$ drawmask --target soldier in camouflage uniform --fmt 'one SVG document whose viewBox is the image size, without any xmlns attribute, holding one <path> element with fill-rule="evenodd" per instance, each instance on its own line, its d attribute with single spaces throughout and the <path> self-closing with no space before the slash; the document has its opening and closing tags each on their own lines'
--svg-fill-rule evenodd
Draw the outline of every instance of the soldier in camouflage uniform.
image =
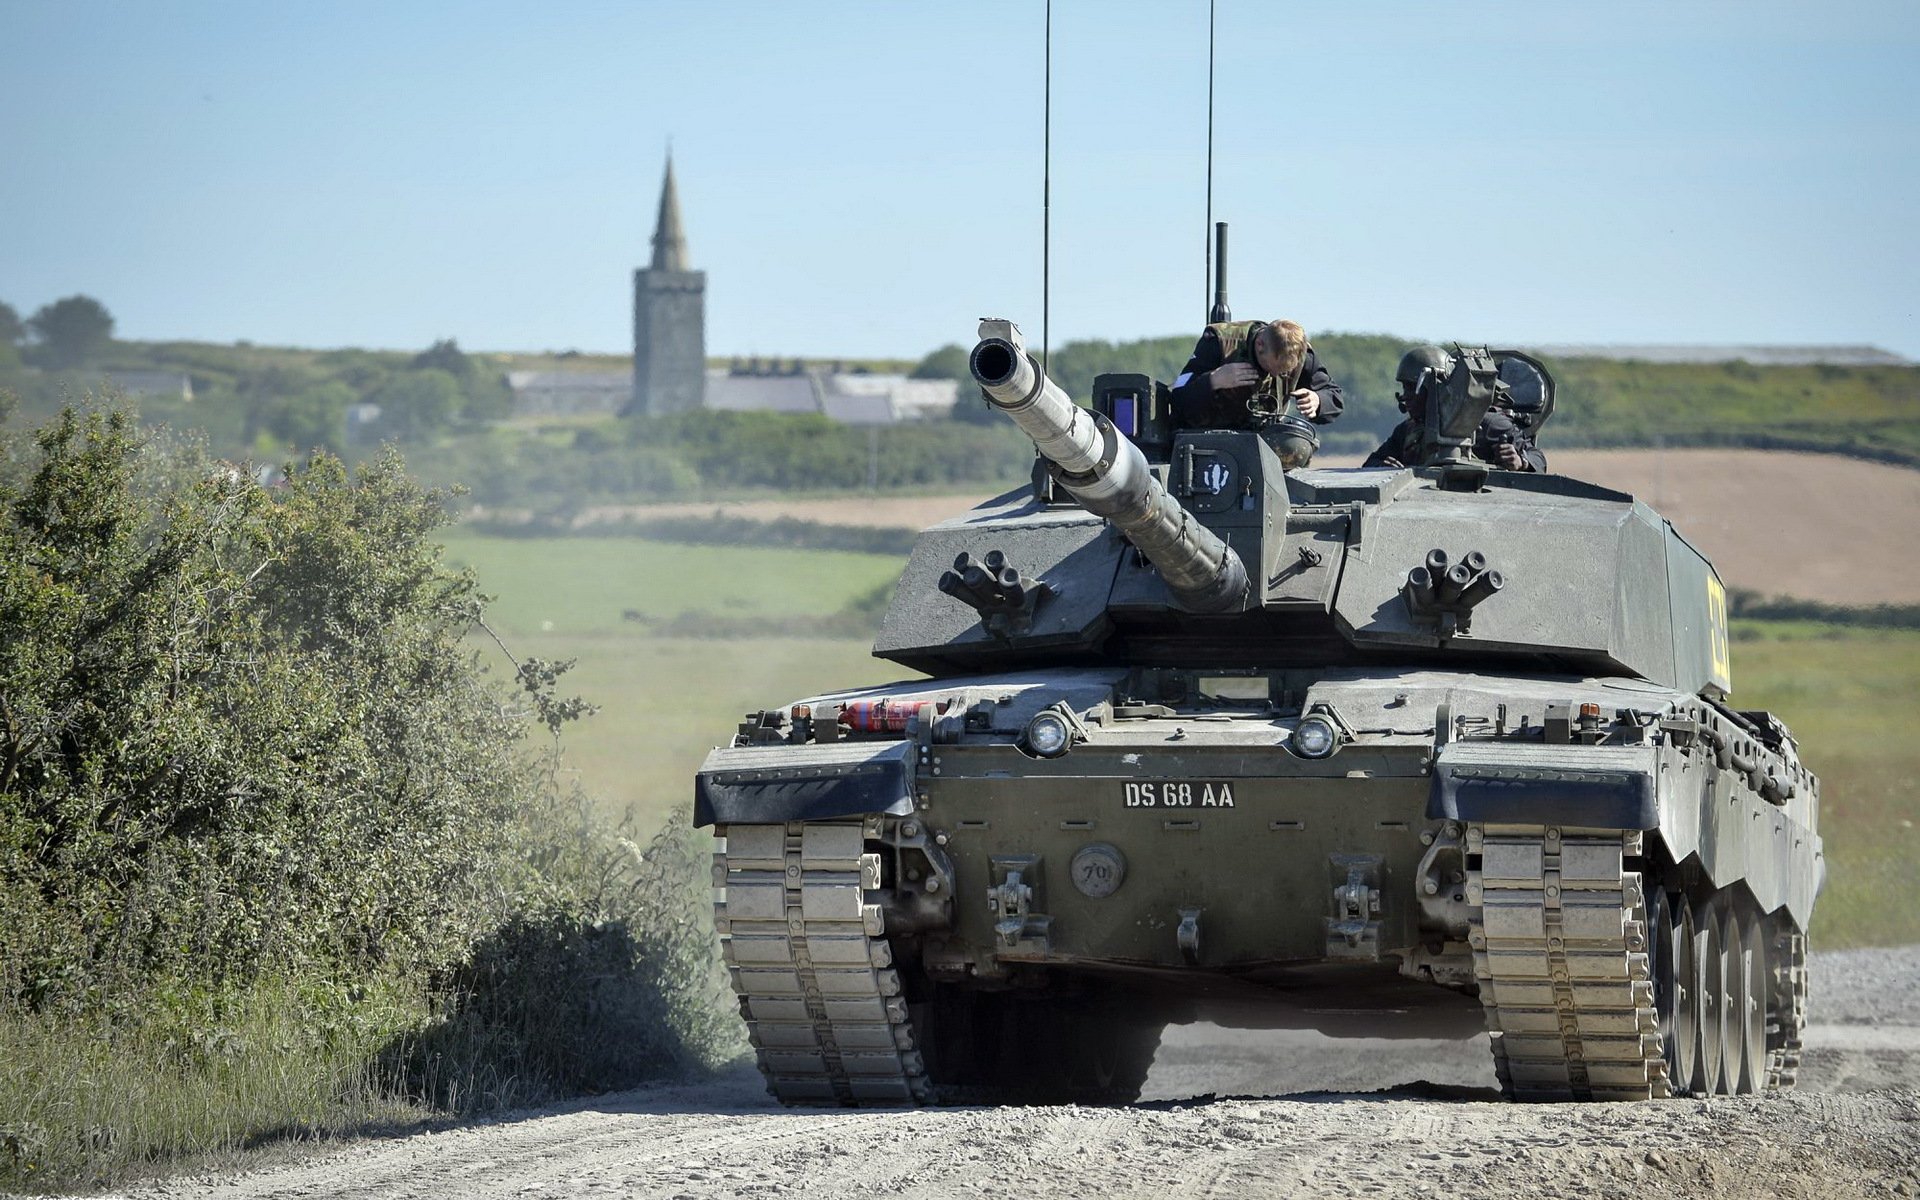
<svg viewBox="0 0 1920 1200">
<path fill-rule="evenodd" d="M 1257 415 L 1283 412 L 1289 397 L 1300 415 L 1317 424 L 1327 424 L 1339 416 L 1344 406 L 1340 389 L 1317 359 L 1302 327 L 1290 320 L 1270 322 L 1252 321 L 1208 325 L 1171 391 L 1176 422 L 1187 428 L 1251 428 L 1263 424 Z"/>
<path fill-rule="evenodd" d="M 1453 358 L 1437 347 L 1428 346 L 1409 351 L 1402 359 L 1395 377 L 1400 386 L 1396 399 L 1400 409 L 1408 415 L 1362 465 L 1369 467 L 1419 466 L 1426 405 L 1422 393 L 1428 386 L 1442 386 L 1453 366 Z M 1547 458 L 1536 446 L 1531 431 L 1522 427 L 1497 403 L 1484 415 L 1476 432 L 1473 449 L 1474 456 L 1503 469 L 1526 472 L 1546 472 Z"/>
</svg>

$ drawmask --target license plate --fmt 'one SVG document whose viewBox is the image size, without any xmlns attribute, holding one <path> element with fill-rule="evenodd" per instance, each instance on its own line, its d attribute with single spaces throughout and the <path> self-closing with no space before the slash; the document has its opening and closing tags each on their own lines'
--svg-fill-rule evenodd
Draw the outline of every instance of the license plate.
<svg viewBox="0 0 1920 1200">
<path fill-rule="evenodd" d="M 1179 780 L 1174 781 L 1123 782 L 1125 807 L 1149 809 L 1227 808 L 1235 805 L 1234 785 L 1226 781 Z"/>
</svg>

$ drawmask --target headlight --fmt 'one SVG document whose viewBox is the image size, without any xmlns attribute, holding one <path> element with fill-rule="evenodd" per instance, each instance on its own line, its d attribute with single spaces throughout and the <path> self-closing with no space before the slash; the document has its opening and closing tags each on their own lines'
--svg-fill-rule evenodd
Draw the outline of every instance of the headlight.
<svg viewBox="0 0 1920 1200">
<path fill-rule="evenodd" d="M 1331 720 L 1322 715 L 1313 715 L 1300 719 L 1291 736 L 1291 746 L 1294 752 L 1305 758 L 1318 759 L 1327 757 L 1337 750 L 1341 741 L 1339 732 Z"/>
<path fill-rule="evenodd" d="M 1065 718 L 1057 712 L 1043 711 L 1032 719 L 1027 726 L 1023 738 L 1025 749 L 1040 757 L 1049 758 L 1056 757 L 1066 752 L 1071 742 L 1071 731 Z"/>
</svg>

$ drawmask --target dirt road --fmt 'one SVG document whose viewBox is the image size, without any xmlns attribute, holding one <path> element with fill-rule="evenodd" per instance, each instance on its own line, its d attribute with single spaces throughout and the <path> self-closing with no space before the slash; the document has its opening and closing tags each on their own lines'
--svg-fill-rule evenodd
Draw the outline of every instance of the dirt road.
<svg viewBox="0 0 1920 1200">
<path fill-rule="evenodd" d="M 131 1195 L 262 1200 L 271 1197 L 892 1197 L 1016 1196 L 1024 1200 L 1091 1197 L 1471 1197 L 1482 1200 L 1552 1197 L 1879 1197 L 1920 1195 L 1920 947 L 1815 955 L 1813 1025 L 1799 1091 L 1776 1097 L 1577 1106 L 1511 1106 L 1493 1100 L 1485 1042 L 1337 1042 L 1312 1035 L 1171 1029 L 1149 1082 L 1149 1101 L 1130 1109 L 971 1108 L 922 1111 L 785 1111 L 768 1101 L 750 1069 L 695 1084 L 652 1088 L 435 1133 L 355 1143 L 304 1162 L 241 1174 L 178 1180 Z"/>
</svg>

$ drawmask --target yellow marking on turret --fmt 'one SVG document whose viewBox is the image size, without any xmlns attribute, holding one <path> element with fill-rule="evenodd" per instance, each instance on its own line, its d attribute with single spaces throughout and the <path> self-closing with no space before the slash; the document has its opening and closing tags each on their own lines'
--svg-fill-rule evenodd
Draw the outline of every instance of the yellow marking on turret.
<svg viewBox="0 0 1920 1200">
<path fill-rule="evenodd" d="M 1707 580 L 1710 652 L 1713 681 L 1726 691 L 1731 693 L 1730 668 L 1730 653 L 1726 597 L 1724 587 L 1717 578 L 1709 573 Z"/>
</svg>

